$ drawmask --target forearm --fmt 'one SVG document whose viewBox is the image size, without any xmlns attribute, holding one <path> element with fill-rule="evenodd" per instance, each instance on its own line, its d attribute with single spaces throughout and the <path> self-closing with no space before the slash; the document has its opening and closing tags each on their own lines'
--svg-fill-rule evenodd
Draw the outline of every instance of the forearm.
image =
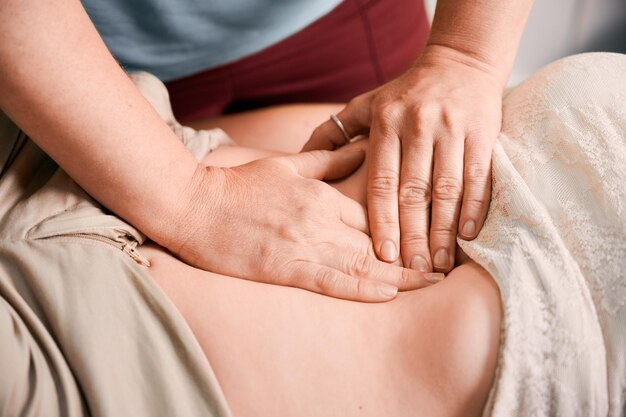
<svg viewBox="0 0 626 417">
<path fill-rule="evenodd" d="M 459 53 L 459 59 L 469 59 L 495 75 L 502 85 L 506 84 L 511 70 L 522 33 L 533 2 L 532 0 L 438 0 L 437 6 L 430 37 L 427 46 L 433 48 L 441 47 L 451 49 Z"/>
<path fill-rule="evenodd" d="M 192 157 L 142 96 L 109 53 L 78 1 L 20 0 L 3 2 L 0 11 L 0 107 L 87 191 L 106 206 L 165 246 L 176 232 L 174 219 L 188 200 L 189 185 L 198 165 Z"/>
</svg>

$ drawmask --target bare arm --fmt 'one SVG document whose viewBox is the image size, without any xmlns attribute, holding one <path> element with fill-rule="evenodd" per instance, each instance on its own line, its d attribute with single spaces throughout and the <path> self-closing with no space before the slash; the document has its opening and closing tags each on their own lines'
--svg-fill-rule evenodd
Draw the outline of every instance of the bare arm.
<svg viewBox="0 0 626 417">
<path fill-rule="evenodd" d="M 503 87 L 506 83 L 512 68 L 521 36 L 534 0 L 438 0 L 436 12 L 427 46 L 431 49 L 438 47 L 446 48 L 458 53 L 458 58 L 470 65 L 474 65 L 492 73 L 500 82 Z"/>
<path fill-rule="evenodd" d="M 183 209 L 180 204 L 189 200 L 188 191 L 197 163 L 145 100 L 110 54 L 78 1 L 30 0 L 3 0 L 0 7 L 0 107 L 84 188 L 97 199 L 163 245 L 168 246 L 177 223 L 172 221 Z"/>
</svg>

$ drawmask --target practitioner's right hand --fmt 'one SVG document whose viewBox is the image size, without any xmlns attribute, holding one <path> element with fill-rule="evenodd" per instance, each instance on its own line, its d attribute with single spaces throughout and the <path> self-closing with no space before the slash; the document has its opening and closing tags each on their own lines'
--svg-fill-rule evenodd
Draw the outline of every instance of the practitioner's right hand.
<svg viewBox="0 0 626 417">
<path fill-rule="evenodd" d="M 179 240 L 169 247 L 184 261 L 199 268 L 227 275 L 269 283 L 300 288 L 343 299 L 370 302 L 379 302 L 394 299 L 398 290 L 410 290 L 430 285 L 423 273 L 376 260 L 368 233 L 367 215 L 364 207 L 320 180 L 341 178 L 355 171 L 363 162 L 364 154 L 361 150 L 341 150 L 337 151 L 316 151 L 255 161 L 235 168 L 206 167 L 198 170 L 195 180 L 193 199 L 184 212 L 186 227 Z"/>
</svg>

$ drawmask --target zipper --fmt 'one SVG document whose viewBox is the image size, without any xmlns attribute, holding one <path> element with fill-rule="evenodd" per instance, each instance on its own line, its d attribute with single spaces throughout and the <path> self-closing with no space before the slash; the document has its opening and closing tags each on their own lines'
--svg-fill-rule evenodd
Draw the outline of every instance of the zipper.
<svg viewBox="0 0 626 417">
<path fill-rule="evenodd" d="M 75 238 L 93 241 L 118 249 L 128 256 L 137 263 L 146 267 L 151 267 L 150 261 L 144 256 L 137 251 L 138 242 L 130 235 L 126 234 L 122 234 L 118 235 L 118 240 L 93 234 L 83 233 L 68 233 L 61 235 L 53 236 L 42 238 L 42 239 L 47 240 L 69 238 Z"/>
</svg>

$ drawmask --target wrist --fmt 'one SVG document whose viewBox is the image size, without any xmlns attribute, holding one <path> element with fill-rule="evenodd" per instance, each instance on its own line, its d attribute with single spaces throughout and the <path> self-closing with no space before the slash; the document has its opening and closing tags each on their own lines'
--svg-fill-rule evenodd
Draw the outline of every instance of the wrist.
<svg viewBox="0 0 626 417">
<path fill-rule="evenodd" d="M 483 74 L 501 89 L 505 87 L 508 79 L 509 71 L 490 62 L 490 61 L 479 54 L 469 50 L 442 43 L 434 43 L 429 41 L 421 55 L 417 61 L 418 64 L 426 65 L 439 66 L 460 65 L 469 69 Z"/>
<path fill-rule="evenodd" d="M 223 196 L 221 192 L 224 175 L 222 168 L 208 167 L 199 163 L 188 182 L 182 186 L 178 198 L 173 207 L 168 220 L 163 229 L 162 240 L 157 242 L 175 254 L 180 255 L 184 254 L 185 259 L 192 262 L 193 253 L 189 249 L 195 236 L 200 228 L 206 229 L 209 235 L 207 226 L 214 223 L 213 218 L 220 205 L 220 201 Z"/>
</svg>

